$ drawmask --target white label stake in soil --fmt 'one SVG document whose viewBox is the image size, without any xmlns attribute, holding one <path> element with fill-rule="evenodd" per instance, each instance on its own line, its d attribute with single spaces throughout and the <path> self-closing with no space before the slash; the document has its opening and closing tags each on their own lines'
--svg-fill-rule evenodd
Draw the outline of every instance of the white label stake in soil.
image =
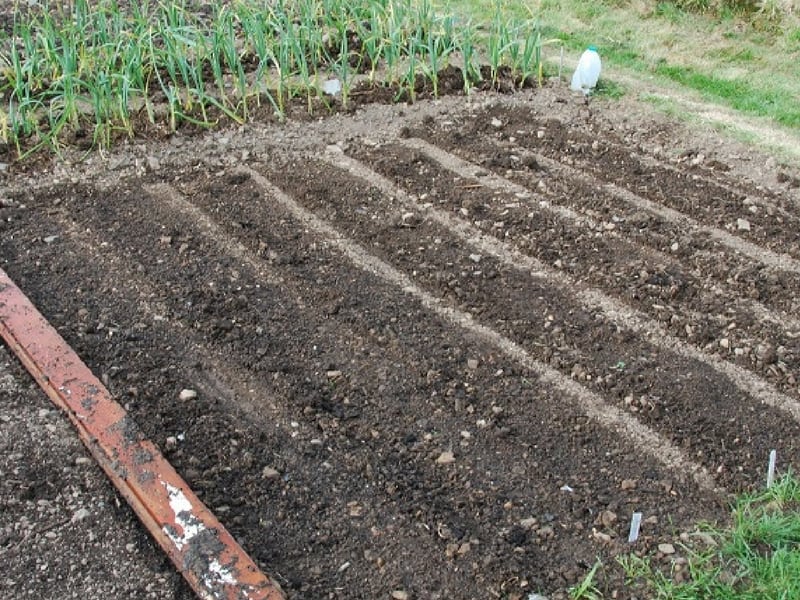
<svg viewBox="0 0 800 600">
<path fill-rule="evenodd" d="M 633 512 L 632 518 L 628 540 L 629 543 L 633 543 L 638 539 L 642 516 L 642 513 L 638 512 Z"/>
<path fill-rule="evenodd" d="M 774 476 L 775 474 L 777 451 L 774 449 L 770 451 L 768 468 L 767 479 L 767 488 L 771 487 L 774 481 Z"/>
</svg>

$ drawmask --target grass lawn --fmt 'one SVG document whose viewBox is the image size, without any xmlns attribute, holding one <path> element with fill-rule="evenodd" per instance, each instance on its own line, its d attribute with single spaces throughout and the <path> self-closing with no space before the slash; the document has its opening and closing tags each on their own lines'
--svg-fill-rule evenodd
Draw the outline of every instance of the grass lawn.
<svg viewBox="0 0 800 600">
<path fill-rule="evenodd" d="M 528 2 L 510 0 L 501 5 L 506 14 L 540 19 L 544 38 L 558 38 L 575 57 L 588 44 L 597 45 L 606 66 L 628 74 L 651 77 L 698 92 L 705 100 L 732 108 L 745 114 L 766 117 L 778 124 L 791 128 L 800 127 L 800 19 L 797 15 L 761 12 L 746 17 L 732 12 L 701 14 L 684 11 L 671 1 L 608 0 L 597 2 L 542 0 Z M 496 10 L 496 0 L 440 0 L 444 5 L 468 14 L 477 20 L 484 20 Z"/>
<path fill-rule="evenodd" d="M 734 505 L 731 528 L 721 530 L 707 527 L 704 532 L 705 548 L 689 550 L 689 567 L 690 579 L 676 584 L 669 575 L 653 568 L 646 558 L 628 557 L 620 561 L 630 579 L 641 581 L 656 598 L 680 600 L 716 599 L 723 600 L 788 600 L 800 598 L 800 481 L 788 474 L 769 488 L 759 493 L 742 496 Z"/>
</svg>

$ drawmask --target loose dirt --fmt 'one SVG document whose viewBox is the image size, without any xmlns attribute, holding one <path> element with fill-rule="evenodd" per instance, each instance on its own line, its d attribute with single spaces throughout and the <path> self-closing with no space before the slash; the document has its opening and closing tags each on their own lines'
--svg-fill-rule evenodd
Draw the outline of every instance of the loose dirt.
<svg viewBox="0 0 800 600">
<path fill-rule="evenodd" d="M 241 544 L 295 598 L 525 598 L 535 593 L 561 599 L 599 557 L 610 567 L 599 586 L 619 598 L 643 597 L 613 566 L 615 555 L 634 551 L 682 573 L 681 554 L 658 555 L 658 544 L 685 540 L 701 520 L 724 522 L 730 493 L 762 487 L 769 451 L 777 448 L 782 470 L 799 464 L 800 214 L 795 176 L 751 150 L 652 116 L 626 117 L 626 102 L 583 101 L 553 86 L 510 96 L 487 94 L 393 106 L 366 105 L 348 115 L 133 142 L 73 166 L 63 162 L 49 169 L 11 165 L 0 210 L 0 264 L 92 368 Z M 77 448 L 62 422 L 54 433 L 72 453 L 65 459 L 30 439 L 17 450 L 18 422 L 59 419 L 42 408 L 25 412 L 20 393 L 45 407 L 15 364 L 8 365 L 15 387 L 2 389 L 3 472 L 0 554 L 14 569 L 0 583 L 5 596 L 59 598 L 79 584 L 85 598 L 108 597 L 108 589 L 89 585 L 127 553 L 140 580 L 114 597 L 189 598 L 190 593 L 95 471 L 85 492 L 119 530 L 109 539 L 101 518 L 50 531 L 49 522 L 73 521 L 69 496 Z M 46 578 L 33 578 L 30 546 L 56 557 L 64 546 L 84 549 L 87 566 L 53 559 Z M 643 512 L 642 536 L 634 545 L 626 542 L 632 512 Z M 106 545 L 86 546 L 90 534 Z"/>
</svg>

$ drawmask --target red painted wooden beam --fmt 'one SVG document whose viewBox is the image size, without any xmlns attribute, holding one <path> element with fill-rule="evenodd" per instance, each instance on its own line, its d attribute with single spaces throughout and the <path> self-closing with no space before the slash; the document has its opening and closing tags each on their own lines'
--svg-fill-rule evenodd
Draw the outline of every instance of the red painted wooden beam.
<svg viewBox="0 0 800 600">
<path fill-rule="evenodd" d="M 63 410 L 75 426 L 83 442 L 151 534 L 169 556 L 200 598 L 211 600 L 285 600 L 280 586 L 264 574 L 178 474 L 153 443 L 145 439 L 139 427 L 71 348 L 6 274 L 0 268 L 0 334 L 53 402 Z"/>
</svg>

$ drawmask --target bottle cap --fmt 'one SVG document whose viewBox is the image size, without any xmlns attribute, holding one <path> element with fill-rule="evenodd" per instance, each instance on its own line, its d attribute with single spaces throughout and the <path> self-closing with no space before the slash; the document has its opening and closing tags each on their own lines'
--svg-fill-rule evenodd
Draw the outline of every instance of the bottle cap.
<svg viewBox="0 0 800 600">
<path fill-rule="evenodd" d="M 597 52 L 597 47 L 593 45 L 589 45 L 591 46 L 588 46 L 588 50 L 591 51 Z"/>
</svg>

